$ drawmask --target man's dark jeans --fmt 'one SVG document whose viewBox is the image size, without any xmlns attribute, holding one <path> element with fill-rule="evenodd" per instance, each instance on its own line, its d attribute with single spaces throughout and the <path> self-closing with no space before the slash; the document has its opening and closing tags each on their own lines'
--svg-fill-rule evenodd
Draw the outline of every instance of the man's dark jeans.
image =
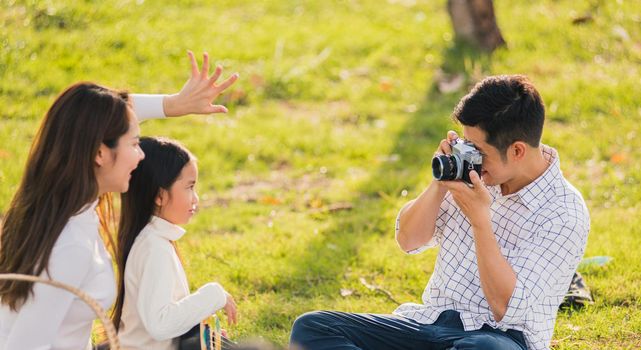
<svg viewBox="0 0 641 350">
<path fill-rule="evenodd" d="M 359 349 L 376 350 L 477 349 L 504 349 L 525 350 L 526 346 L 522 332 L 514 330 L 504 331 L 485 325 L 480 329 L 475 331 L 465 331 L 458 312 L 449 310 L 442 313 L 434 324 L 422 324 L 407 318 L 393 315 L 359 314 L 324 311 L 320 311 L 304 314 L 297 319 L 293 326 L 290 343 L 293 349 L 316 350 L 326 350 L 330 349 L 349 350 Z"/>
</svg>

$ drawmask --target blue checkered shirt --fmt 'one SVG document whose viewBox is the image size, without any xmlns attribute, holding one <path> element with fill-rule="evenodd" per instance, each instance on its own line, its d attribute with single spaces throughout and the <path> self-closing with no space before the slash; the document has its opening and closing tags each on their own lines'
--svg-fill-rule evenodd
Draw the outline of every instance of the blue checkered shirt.
<svg viewBox="0 0 641 350">
<path fill-rule="evenodd" d="M 584 253 L 590 225 L 588 211 L 580 193 L 563 177 L 557 151 L 542 144 L 543 153 L 550 164 L 547 170 L 531 183 L 516 193 L 503 196 L 499 186 L 487 186 L 492 198 L 491 210 L 493 231 L 502 252 L 516 274 L 517 282 L 504 316 L 500 322 L 496 321 L 481 288 L 472 229 L 469 222 L 448 193 L 441 205 L 436 222 L 436 229 L 432 240 L 424 246 L 408 253 L 418 253 L 437 245 L 441 246 L 433 273 L 423 293 L 423 304 L 407 303 L 397 308 L 394 313 L 427 324 L 432 324 L 443 310 L 457 310 L 466 331 L 477 330 L 485 324 L 504 330 L 511 329 L 522 331 L 525 337 L 528 349 L 549 349 L 558 308 L 569 287 L 573 275 Z M 399 229 L 399 217 L 396 221 L 396 233 Z"/>
</svg>

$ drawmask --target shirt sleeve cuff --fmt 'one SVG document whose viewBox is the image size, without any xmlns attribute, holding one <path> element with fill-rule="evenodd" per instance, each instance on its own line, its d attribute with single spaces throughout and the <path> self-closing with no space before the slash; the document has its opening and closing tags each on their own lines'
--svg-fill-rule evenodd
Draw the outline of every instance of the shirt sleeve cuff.
<svg viewBox="0 0 641 350">
<path fill-rule="evenodd" d="M 418 254 L 426 250 L 435 246 L 436 245 L 436 241 L 434 236 L 433 235 L 432 239 L 422 246 L 408 251 L 405 251 L 406 253 L 411 255 Z M 400 217 L 403 210 L 410 203 L 408 203 L 401 209 L 397 215 L 396 219 L 395 228 L 395 236 L 398 243 L 398 236 L 400 228 Z"/>
<path fill-rule="evenodd" d="M 133 107 L 139 122 L 149 119 L 163 118 L 166 116 L 164 112 L 163 105 L 163 100 L 166 95 L 156 94 L 131 94 Z"/>
<path fill-rule="evenodd" d="M 214 312 L 224 307 L 227 301 L 227 296 L 226 292 L 222 286 L 218 283 L 212 282 L 204 285 L 198 289 L 197 293 L 207 295 L 206 299 L 210 302 Z"/>
<path fill-rule="evenodd" d="M 505 314 L 499 323 L 501 325 L 512 325 L 522 323 L 522 321 L 529 309 L 527 297 L 527 293 L 524 284 L 517 278 L 514 290 L 508 304 Z"/>
</svg>

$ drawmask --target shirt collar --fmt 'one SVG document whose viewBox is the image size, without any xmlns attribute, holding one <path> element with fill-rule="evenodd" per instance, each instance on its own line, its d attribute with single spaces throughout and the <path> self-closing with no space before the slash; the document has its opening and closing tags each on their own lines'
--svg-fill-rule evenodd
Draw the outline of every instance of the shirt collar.
<svg viewBox="0 0 641 350">
<path fill-rule="evenodd" d="M 181 227 L 174 224 L 168 221 L 157 216 L 152 216 L 149 224 L 152 228 L 151 232 L 156 235 L 172 241 L 175 241 L 179 239 L 185 234 L 186 230 Z"/>
<path fill-rule="evenodd" d="M 520 190 L 516 192 L 522 203 L 532 211 L 533 211 L 539 207 L 540 203 L 545 197 L 545 193 L 550 190 L 557 179 L 562 176 L 559 157 L 557 151 L 553 148 L 542 144 L 541 149 L 544 158 L 549 162 L 549 166 L 540 176 Z"/>
<path fill-rule="evenodd" d="M 556 180 L 562 175 L 558 153 L 555 149 L 547 145 L 541 144 L 541 149 L 544 158 L 548 161 L 549 165 L 545 171 L 536 179 L 515 193 L 505 196 L 501 194 L 500 186 L 491 186 L 490 191 L 495 199 L 503 197 L 503 198 L 507 198 L 511 197 L 520 200 L 522 204 L 526 206 L 529 210 L 534 211 L 539 207 L 541 200 L 545 198 L 545 193 L 550 190 Z"/>
</svg>

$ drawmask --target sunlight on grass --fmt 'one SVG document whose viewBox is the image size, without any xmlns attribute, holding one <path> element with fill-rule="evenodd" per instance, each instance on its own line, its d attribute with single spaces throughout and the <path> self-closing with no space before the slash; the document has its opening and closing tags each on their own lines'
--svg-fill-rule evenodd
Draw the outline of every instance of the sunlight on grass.
<svg viewBox="0 0 641 350">
<path fill-rule="evenodd" d="M 225 69 L 225 75 L 238 71 L 242 79 L 219 102 L 230 106 L 230 114 L 146 122 L 142 127 L 143 134 L 179 138 L 200 160 L 202 210 L 188 227 L 188 235 L 180 242 L 192 288 L 216 279 L 238 299 L 242 322 L 231 332 L 236 339 L 260 335 L 279 344 L 286 344 L 293 319 L 299 314 L 316 309 L 336 309 L 358 312 L 391 312 L 395 302 L 365 287 L 360 278 L 386 289 L 397 301 L 418 301 L 434 265 L 435 251 L 412 257 L 402 254 L 392 237 L 396 211 L 430 182 L 429 161 L 438 141 L 452 125 L 448 114 L 478 77 L 495 74 L 520 73 L 530 76 L 543 96 L 548 112 L 543 141 L 559 150 L 564 174 L 583 194 L 591 212 L 592 226 L 586 256 L 607 255 L 615 258 L 608 267 L 583 271 L 597 302 L 585 311 L 559 314 L 554 340 L 556 349 L 635 348 L 641 345 L 641 264 L 637 247 L 641 247 L 641 138 L 640 129 L 641 5 L 633 1 L 570 1 L 496 2 L 498 21 L 509 46 L 488 56 L 454 45 L 444 0 L 434 1 L 209 1 L 0 1 L 0 216 L 6 209 L 20 179 L 27 153 L 41 117 L 57 94 L 74 81 L 89 80 L 138 92 L 177 92 L 189 73 L 185 50 L 208 51 Z M 452 94 L 439 93 L 433 82 L 440 73 L 463 70 L 467 82 Z M 589 19 L 573 25 L 580 15 Z"/>
</svg>

